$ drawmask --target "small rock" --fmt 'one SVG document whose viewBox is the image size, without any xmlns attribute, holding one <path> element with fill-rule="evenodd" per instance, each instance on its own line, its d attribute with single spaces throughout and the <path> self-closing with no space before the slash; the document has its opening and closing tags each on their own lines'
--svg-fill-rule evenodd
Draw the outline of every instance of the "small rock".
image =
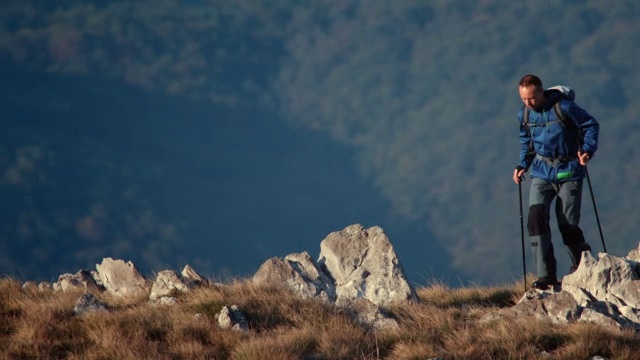
<svg viewBox="0 0 640 360">
<path fill-rule="evenodd" d="M 38 289 L 41 291 L 51 291 L 52 289 L 52 287 L 50 283 L 46 282 L 40 282 L 38 285 Z"/>
<path fill-rule="evenodd" d="M 174 305 L 178 303 L 178 301 L 175 297 L 167 296 L 163 296 L 156 301 L 155 304 L 166 306 L 170 306 Z"/>
<path fill-rule="evenodd" d="M 83 269 L 74 274 L 69 274 L 69 273 L 60 275 L 58 281 L 53 286 L 54 290 L 59 291 L 66 292 L 75 289 L 81 288 L 98 291 L 102 291 L 102 287 L 97 284 L 89 271 Z"/>
<path fill-rule="evenodd" d="M 27 282 L 23 283 L 22 288 L 24 290 L 31 291 L 29 290 L 34 290 L 38 288 L 37 285 L 34 281 L 25 281 Z"/>
<path fill-rule="evenodd" d="M 195 271 L 192 267 L 187 264 L 183 269 L 181 273 L 182 278 L 187 282 L 190 287 L 198 286 L 208 284 L 209 282 L 207 279 Z"/>
<path fill-rule="evenodd" d="M 174 271 L 168 270 L 159 272 L 157 276 L 155 281 L 152 286 L 150 296 L 150 301 L 155 301 L 163 297 L 173 297 L 176 293 L 181 292 L 185 292 L 189 290 L 187 286 L 183 282 Z"/>
<path fill-rule="evenodd" d="M 248 330 L 248 323 L 244 314 L 235 304 L 230 307 L 224 306 L 221 311 L 217 316 L 218 323 L 220 327 L 224 329 L 231 328 L 234 330 L 239 330 L 244 331 Z"/>
<path fill-rule="evenodd" d="M 312 298 L 316 297 L 331 302 L 335 301 L 335 291 L 332 281 L 329 276 L 319 269 L 308 253 L 304 252 L 299 254 L 291 254 L 284 258 L 272 258 L 263 263 L 251 280 L 257 284 L 282 284 L 291 289 L 304 298 Z"/>
<path fill-rule="evenodd" d="M 92 294 L 85 292 L 79 299 L 75 306 L 73 310 L 74 314 L 78 315 L 82 315 L 89 312 L 108 312 L 106 305 L 97 300 Z"/>
</svg>

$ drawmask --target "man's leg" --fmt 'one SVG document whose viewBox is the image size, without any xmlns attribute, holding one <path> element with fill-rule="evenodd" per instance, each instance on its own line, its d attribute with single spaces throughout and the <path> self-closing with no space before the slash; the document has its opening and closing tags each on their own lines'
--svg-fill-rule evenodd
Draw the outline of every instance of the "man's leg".
<svg viewBox="0 0 640 360">
<path fill-rule="evenodd" d="M 579 225 L 581 208 L 582 192 L 582 180 L 564 182 L 558 185 L 558 199 L 556 203 L 556 212 L 559 229 L 563 237 L 563 241 L 567 248 L 572 264 L 572 271 L 579 266 L 583 251 L 591 251 L 589 244 L 585 241 L 583 233 Z"/>
<path fill-rule="evenodd" d="M 552 280 L 554 283 L 557 275 L 556 262 L 553 245 L 551 239 L 551 231 L 549 223 L 550 219 L 550 209 L 551 203 L 556 195 L 556 190 L 551 184 L 537 178 L 532 178 L 530 197 L 530 205 L 527 225 L 537 271 L 537 277 Z"/>
</svg>

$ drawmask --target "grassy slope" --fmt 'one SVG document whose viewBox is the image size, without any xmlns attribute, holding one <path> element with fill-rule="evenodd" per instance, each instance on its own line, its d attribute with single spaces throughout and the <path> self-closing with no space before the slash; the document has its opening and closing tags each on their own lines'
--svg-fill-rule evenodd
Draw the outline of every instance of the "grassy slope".
<svg viewBox="0 0 640 360">
<path fill-rule="evenodd" d="M 72 309 L 82 292 L 58 293 L 23 290 L 17 280 L 6 278 L 0 282 L 0 354 L 2 358 L 19 359 L 35 358 L 102 359 L 301 359 L 311 355 L 316 359 L 424 359 L 438 357 L 448 359 L 539 358 L 549 354 L 558 359 L 586 359 L 590 356 L 600 355 L 610 359 L 627 359 L 640 358 L 640 340 L 635 334 L 585 323 L 557 325 L 531 318 L 506 319 L 484 324 L 477 321 L 482 315 L 513 304 L 521 295 L 521 284 L 453 289 L 438 283 L 417 289 L 422 304 L 396 304 L 388 308 L 399 324 L 399 329 L 391 331 L 369 331 L 360 326 L 343 310 L 312 300 L 304 300 L 283 289 L 255 287 L 250 281 L 240 280 L 223 285 L 199 288 L 178 297 L 179 305 L 168 307 L 150 305 L 145 298 L 121 301 L 104 294 L 95 295 L 109 306 L 110 312 L 74 316 Z M 215 316 L 223 306 L 235 304 L 244 310 L 250 324 L 250 330 L 246 332 L 220 329 L 216 323 Z"/>
</svg>

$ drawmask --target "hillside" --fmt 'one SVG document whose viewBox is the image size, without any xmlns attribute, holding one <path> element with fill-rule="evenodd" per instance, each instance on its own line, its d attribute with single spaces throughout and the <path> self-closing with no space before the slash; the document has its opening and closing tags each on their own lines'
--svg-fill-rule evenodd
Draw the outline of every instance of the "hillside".
<svg viewBox="0 0 640 360">
<path fill-rule="evenodd" d="M 526 73 L 537 73 L 547 85 L 565 84 L 577 90 L 577 101 L 601 121 L 601 146 L 589 168 L 608 251 L 616 255 L 638 243 L 631 219 L 637 218 L 637 164 L 640 135 L 633 125 L 640 67 L 634 59 L 640 45 L 640 5 L 634 1 L 603 2 L 598 0 L 539 2 L 479 1 L 319 2 L 193 1 L 185 2 L 125 1 L 51 2 L 8 1 L 0 5 L 0 75 L 4 130 L 0 136 L 0 195 L 0 272 L 27 277 L 52 277 L 64 266 L 85 267 L 103 256 L 131 257 L 149 269 L 174 261 L 192 262 L 210 274 L 236 276 L 254 271 L 238 264 L 311 248 L 326 234 L 355 222 L 387 228 L 411 277 L 420 282 L 425 272 L 456 281 L 503 282 L 521 275 L 518 192 L 510 177 L 517 160 L 517 80 Z M 582 224 L 595 252 L 601 250 L 593 210 L 585 190 Z M 563 251 L 556 251 L 561 269 L 568 268 Z M 562 247 L 556 230 L 556 249 Z"/>
<path fill-rule="evenodd" d="M 555 325 L 550 322 L 524 317 L 513 320 L 496 320 L 489 325 L 478 321 L 483 315 L 512 304 L 521 294 L 521 285 L 451 289 L 442 284 L 435 283 L 417 290 L 422 304 L 405 303 L 391 306 L 387 309 L 399 324 L 399 329 L 391 331 L 376 331 L 362 326 L 347 311 L 316 300 L 305 300 L 282 288 L 257 287 L 249 281 L 237 280 L 231 283 L 201 288 L 180 296 L 176 306 L 153 305 L 144 298 L 124 300 L 101 294 L 95 296 L 110 309 L 75 315 L 73 309 L 83 291 L 55 292 L 22 289 L 18 281 L 4 277 L 0 282 L 0 353 L 5 358 L 126 359 L 191 359 L 200 358 L 233 359 L 418 359 L 439 358 L 448 359 L 511 358 L 534 359 L 551 356 L 555 359 L 590 359 L 596 355 L 609 359 L 637 359 L 640 351 L 640 341 L 632 332 L 606 328 L 590 323 Z M 235 304 L 247 314 L 248 329 L 242 331 L 220 328 L 215 316 L 223 307 Z"/>
</svg>

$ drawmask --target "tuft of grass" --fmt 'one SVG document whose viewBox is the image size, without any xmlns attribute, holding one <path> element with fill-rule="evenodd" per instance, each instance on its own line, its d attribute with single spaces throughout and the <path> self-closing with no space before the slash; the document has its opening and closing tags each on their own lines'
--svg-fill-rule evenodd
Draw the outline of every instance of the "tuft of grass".
<svg viewBox="0 0 640 360">
<path fill-rule="evenodd" d="M 445 308 L 450 307 L 473 306 L 482 306 L 505 307 L 514 305 L 523 294 L 521 284 L 515 284 L 508 286 L 499 286 L 483 287 L 475 285 L 470 287 L 457 288 L 453 289 L 442 283 L 437 281 L 432 281 L 429 286 L 417 290 L 418 296 L 423 301 L 436 306 Z"/>
<path fill-rule="evenodd" d="M 311 353 L 317 346 L 317 341 L 313 332 L 308 329 L 300 329 L 278 328 L 262 336 L 255 335 L 250 337 L 245 341 L 241 343 L 234 349 L 229 358 L 236 360 L 250 360 L 254 359 L 273 360 L 296 360 L 304 358 L 305 354 Z"/>
<path fill-rule="evenodd" d="M 640 339 L 634 332 L 605 328 L 589 323 L 556 324 L 534 318 L 501 318 L 488 323 L 477 321 L 485 315 L 512 305 L 522 296 L 522 284 L 487 287 L 450 288 L 438 282 L 417 290 L 421 303 L 392 303 L 384 309 L 398 322 L 398 329 L 374 330 L 362 326 L 353 318 L 351 312 L 315 299 L 304 299 L 285 288 L 276 286 L 257 286 L 249 280 L 236 279 L 226 284 L 208 285 L 178 296 L 178 304 L 173 306 L 152 305 L 145 297 L 116 298 L 104 293 L 94 293 L 99 300 L 108 305 L 109 311 L 75 316 L 72 310 L 83 291 L 72 291 L 67 293 L 22 289 L 20 283 L 10 278 L 0 279 L 0 358 L 31 359 L 47 358 L 68 359 L 270 359 L 424 359 L 440 357 L 446 359 L 584 359 L 597 355 L 610 359 L 640 359 Z M 245 314 L 249 323 L 248 332 L 218 328 L 216 316 L 223 306 L 237 305 Z"/>
</svg>

